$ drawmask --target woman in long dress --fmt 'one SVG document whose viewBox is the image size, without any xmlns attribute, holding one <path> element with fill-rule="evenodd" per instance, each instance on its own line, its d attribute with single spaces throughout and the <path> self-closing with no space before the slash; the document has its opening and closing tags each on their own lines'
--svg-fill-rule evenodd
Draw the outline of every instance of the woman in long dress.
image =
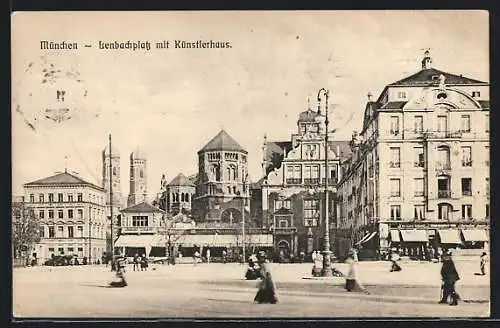
<svg viewBox="0 0 500 328">
<path fill-rule="evenodd" d="M 257 293 L 253 301 L 260 304 L 268 303 L 266 304 L 275 304 L 278 302 L 276 294 L 275 287 L 272 277 L 268 262 L 266 259 L 266 253 L 262 251 L 257 255 L 257 257 L 260 269 L 260 279 L 259 288 Z"/>
</svg>

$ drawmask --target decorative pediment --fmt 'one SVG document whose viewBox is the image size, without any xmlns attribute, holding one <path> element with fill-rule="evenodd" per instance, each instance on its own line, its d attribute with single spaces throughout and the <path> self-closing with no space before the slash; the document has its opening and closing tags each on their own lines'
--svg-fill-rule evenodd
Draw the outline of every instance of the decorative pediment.
<svg viewBox="0 0 500 328">
<path fill-rule="evenodd" d="M 417 92 L 404 107 L 404 109 L 411 109 L 420 110 L 436 108 L 453 109 L 458 109 L 462 108 L 466 109 L 477 108 L 481 108 L 479 103 L 467 94 L 460 90 L 449 88 L 433 88 L 431 89 L 425 89 L 420 92 Z"/>
</svg>

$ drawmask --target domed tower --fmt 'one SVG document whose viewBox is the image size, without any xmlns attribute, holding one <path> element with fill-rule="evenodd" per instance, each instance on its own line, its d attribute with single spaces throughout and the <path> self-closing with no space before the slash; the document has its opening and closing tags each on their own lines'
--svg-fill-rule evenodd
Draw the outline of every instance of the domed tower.
<svg viewBox="0 0 500 328">
<path fill-rule="evenodd" d="M 241 219 L 245 201 L 248 197 L 248 192 L 249 188 L 247 158 L 248 152 L 239 145 L 226 131 L 222 130 L 198 152 L 199 162 L 199 170 L 196 194 L 192 207 L 192 211 L 194 218 L 200 220 L 219 221 L 237 223 Z"/>
<path fill-rule="evenodd" d="M 102 152 L 102 186 L 105 190 L 106 194 L 106 204 L 109 208 L 112 204 L 115 210 L 115 214 L 122 206 L 122 199 L 120 177 L 120 153 L 116 148 L 112 146 L 111 153 L 110 157 L 109 146 L 107 146 Z M 110 183 L 111 183 L 113 195 L 113 202 L 110 201 Z M 112 166 L 112 172 L 110 177 L 110 162 Z"/>
<path fill-rule="evenodd" d="M 146 154 L 138 147 L 135 151 L 130 154 L 130 189 L 127 204 L 128 207 L 138 204 L 142 202 L 147 201 L 147 185 Z"/>
</svg>

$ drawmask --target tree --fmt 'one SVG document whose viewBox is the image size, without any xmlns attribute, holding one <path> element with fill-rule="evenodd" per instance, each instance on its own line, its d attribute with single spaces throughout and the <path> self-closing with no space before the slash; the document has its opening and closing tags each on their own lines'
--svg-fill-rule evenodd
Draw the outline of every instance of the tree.
<svg viewBox="0 0 500 328">
<path fill-rule="evenodd" d="M 28 252 L 33 249 L 34 245 L 40 241 L 40 220 L 35 214 L 34 210 L 25 206 L 23 202 L 12 204 L 12 240 L 13 250 L 15 258 L 21 257 L 24 252 Z"/>
<path fill-rule="evenodd" d="M 165 255 L 169 257 L 169 261 L 171 260 L 173 264 L 175 256 L 173 253 L 173 245 L 183 236 L 185 232 L 188 228 L 183 225 L 182 227 L 177 227 L 177 223 L 183 223 L 186 216 L 180 213 L 173 217 L 169 217 L 165 216 L 163 219 L 164 227 L 163 231 L 161 232 L 165 237 Z"/>
</svg>

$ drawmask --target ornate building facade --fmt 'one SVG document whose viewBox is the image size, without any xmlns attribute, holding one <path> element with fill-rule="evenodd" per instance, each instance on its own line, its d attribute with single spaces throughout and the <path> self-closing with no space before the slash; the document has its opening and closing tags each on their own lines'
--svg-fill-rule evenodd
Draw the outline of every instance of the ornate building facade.
<svg viewBox="0 0 500 328">
<path fill-rule="evenodd" d="M 196 191 L 196 187 L 194 182 L 183 174 L 179 173 L 170 183 L 166 184 L 165 190 L 161 198 L 162 202 L 166 211 L 174 216 L 179 213 L 191 215 L 192 201 Z"/>
<path fill-rule="evenodd" d="M 368 98 L 361 133 L 353 138 L 352 146 L 353 156 L 342 163 L 342 177 L 339 184 L 338 220 L 336 232 L 338 257 L 343 255 L 352 246 L 359 245 L 367 257 L 378 257 L 392 247 L 400 248 L 405 255 L 422 258 L 437 252 L 438 248 L 482 248 L 488 240 L 487 233 L 490 212 L 489 205 L 489 87 L 488 83 L 441 71 L 432 67 L 432 60 L 428 50 L 423 57 L 421 70 L 410 76 L 386 86 L 376 101 Z"/>
<path fill-rule="evenodd" d="M 325 232 L 324 219 L 325 215 L 324 208 L 324 182 L 328 178 L 330 198 L 329 222 L 335 222 L 335 200 L 336 186 L 341 174 L 340 169 L 341 159 L 349 155 L 350 151 L 347 141 L 330 141 L 325 148 L 325 116 L 320 110 L 316 111 L 309 108 L 299 115 L 296 132 L 292 134 L 290 141 L 268 141 L 266 136 L 263 145 L 264 156 L 262 165 L 264 176 L 261 180 L 252 186 L 252 211 L 259 216 L 263 226 L 274 234 L 273 248 L 283 257 L 288 258 L 292 256 L 296 257 L 301 253 L 309 254 L 316 249 L 322 250 Z M 325 169 L 325 152 L 326 148 L 328 152 L 328 173 Z"/>
<path fill-rule="evenodd" d="M 133 206 L 142 202 L 147 201 L 147 163 L 146 154 L 138 148 L 130 154 L 130 189 L 127 203 L 127 207 Z"/>
<path fill-rule="evenodd" d="M 102 151 L 102 187 L 105 191 L 106 207 L 106 215 L 108 218 L 111 214 L 111 207 L 113 210 L 113 235 L 115 239 L 118 231 L 118 226 L 116 223 L 116 218 L 123 206 L 123 198 L 121 188 L 120 176 L 121 172 L 120 167 L 120 152 L 113 146 L 110 155 L 109 146 Z M 109 230 L 107 231 L 108 237 L 108 245 L 107 250 L 111 252 L 111 225 L 109 225 Z M 110 199 L 110 189 L 112 188 L 113 200 Z"/>
</svg>

